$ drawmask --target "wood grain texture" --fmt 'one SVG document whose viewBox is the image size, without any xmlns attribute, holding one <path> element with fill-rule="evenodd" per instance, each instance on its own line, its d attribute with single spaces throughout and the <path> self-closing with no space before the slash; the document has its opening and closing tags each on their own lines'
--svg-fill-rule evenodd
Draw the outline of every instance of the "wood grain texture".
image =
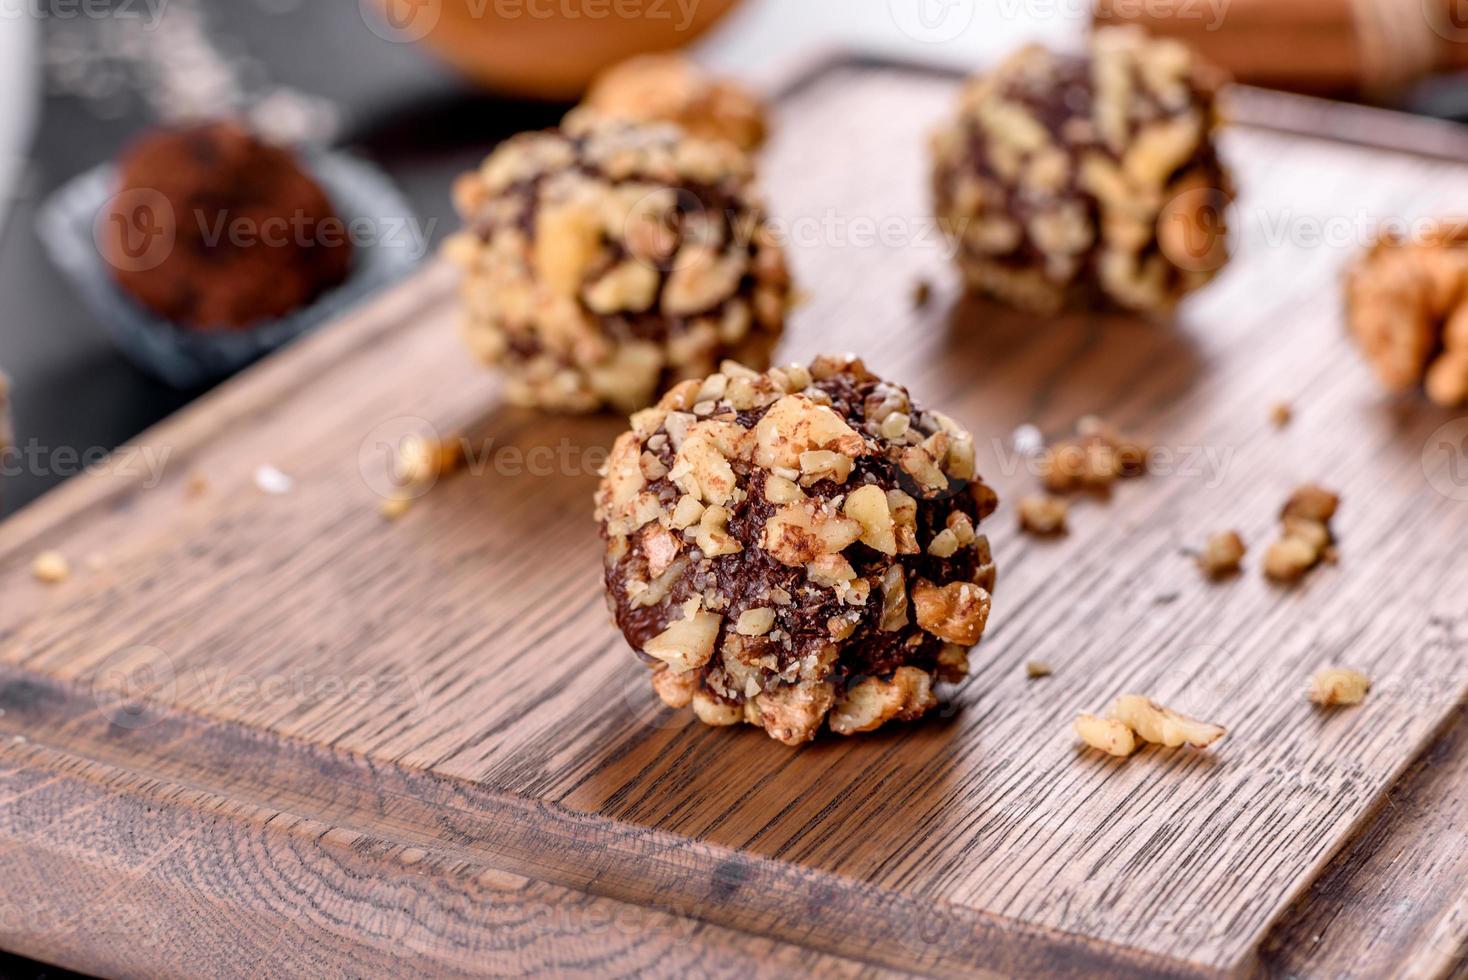
<svg viewBox="0 0 1468 980">
<path fill-rule="evenodd" d="M 753 731 L 708 730 L 660 707 L 603 609 L 590 493 L 618 420 L 546 418 L 496 406 L 496 381 L 464 358 L 453 331 L 448 273 L 439 268 L 223 388 L 138 441 L 163 468 L 160 481 L 116 471 L 73 481 L 0 527 L 0 869 L 19 882 L 12 903 L 40 901 L 59 876 L 78 893 L 34 924 L 14 913 L 0 923 L 0 945 L 100 972 L 180 974 L 208 960 L 219 971 L 381 972 L 410 963 L 434 971 L 697 972 L 855 972 L 1219 975 L 1301 962 L 1313 885 L 1374 880 L 1371 830 L 1390 818 L 1389 792 L 1448 723 L 1468 688 L 1466 504 L 1445 493 L 1430 437 L 1453 417 L 1413 400 L 1385 400 L 1341 334 L 1335 284 L 1358 221 L 1468 209 L 1468 166 L 1237 126 L 1225 144 L 1240 181 L 1240 257 L 1170 325 L 1096 316 L 1042 323 L 960 298 L 927 210 L 921 141 L 955 96 L 948 77 L 858 66 L 828 70 L 785 98 L 764 171 L 809 300 L 781 352 L 791 359 L 847 348 L 976 432 L 982 473 L 1008 502 L 1035 484 L 1008 440 L 1021 423 L 1059 434 L 1093 411 L 1169 450 L 1155 474 L 1074 509 L 1070 537 L 1053 543 L 1019 536 L 1006 506 L 990 528 L 1001 573 L 993 619 L 969 679 L 928 722 L 789 751 Z M 1122 764 L 1077 751 L 1069 721 L 1136 690 L 1231 728 L 1213 753 L 1148 751 Z M 1266 585 L 1256 567 L 1284 496 L 1308 479 L 1342 491 L 1342 560 L 1291 591 Z M 471 463 L 390 524 L 376 511 L 384 442 L 426 424 L 469 435 Z M 1412 913 L 1374 919 L 1387 965 L 1431 975 L 1455 969 L 1453 906 L 1421 900 Z M 1362 708 L 1322 715 L 1302 700 L 1305 678 L 1332 661 L 1367 670 L 1378 686 Z M 1205 583 L 1181 550 L 1232 526 L 1253 545 L 1248 574 L 1224 584 Z M 1401 824 L 1385 833 L 1419 841 L 1421 874 L 1461 896 L 1468 869 Z M 69 554 L 79 571 L 60 588 L 32 582 L 28 564 L 45 547 Z M 267 462 L 295 478 L 293 492 L 268 497 L 250 479 Z M 159 920 L 175 924 L 179 944 L 116 941 Z M 588 924 L 627 913 L 648 924 L 631 939 Z M 1268 408 L 1293 401 L 1297 422 L 1275 432 Z M 927 308 L 910 308 L 917 279 L 936 284 Z M 1047 660 L 1055 676 L 1028 682 L 1025 661 Z M 1459 779 L 1422 792 L 1422 800 L 1452 800 Z M 250 954 L 214 962 L 238 933 Z"/>
</svg>

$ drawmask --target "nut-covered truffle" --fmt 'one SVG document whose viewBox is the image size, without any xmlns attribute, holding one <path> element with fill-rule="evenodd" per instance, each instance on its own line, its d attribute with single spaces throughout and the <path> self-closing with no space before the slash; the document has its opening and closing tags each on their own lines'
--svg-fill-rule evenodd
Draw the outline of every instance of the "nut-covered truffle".
<svg viewBox="0 0 1468 980">
<path fill-rule="evenodd" d="M 1061 55 L 1037 46 L 1027 47 L 965 87 L 957 117 L 933 136 L 936 212 L 946 231 L 958 239 L 957 260 L 971 287 L 1028 311 L 1049 314 L 1069 308 L 1103 307 L 1152 313 L 1169 311 L 1184 294 L 1207 283 L 1227 260 L 1225 209 L 1233 197 L 1232 183 L 1215 150 L 1216 94 L 1224 78 L 1175 41 L 1151 40 L 1133 27 L 1097 30 L 1084 57 Z"/>
<path fill-rule="evenodd" d="M 629 642 L 655 670 L 653 688 L 670 707 L 688 705 L 708 725 L 754 723 L 787 745 L 812 739 L 825 721 L 840 735 L 869 731 L 893 719 L 916 719 L 936 704 L 933 685 L 967 675 L 967 652 L 984 633 L 995 574 L 987 539 L 977 530 L 998 500 L 975 472 L 973 439 L 950 418 L 914 405 L 905 389 L 873 376 L 858 359 L 821 357 L 807 368 L 794 366 L 759 374 L 730 362 L 710 378 L 681 382 L 651 408 L 632 416 L 632 429 L 617 439 L 595 502 L 606 545 L 605 583 L 612 615 Z"/>
<path fill-rule="evenodd" d="M 1345 279 L 1349 327 L 1381 382 L 1392 391 L 1423 387 L 1432 401 L 1449 408 L 1468 404 L 1468 221 L 1443 221 L 1408 239 L 1389 232 L 1381 234 L 1367 252 L 1352 266 Z"/>
<path fill-rule="evenodd" d="M 698 138 L 726 140 L 748 152 L 758 149 L 767 134 L 763 103 L 748 89 L 730 80 L 712 76 L 681 53 L 640 55 L 610 68 L 595 80 L 577 113 L 589 111 L 616 118 L 647 122 L 672 122 Z"/>
<path fill-rule="evenodd" d="M 632 123 L 585 115 L 559 131 L 522 134 L 506 143 L 455 186 L 456 203 L 469 228 L 450 242 L 448 252 L 465 270 L 462 287 L 464 335 L 473 352 L 504 369 L 512 401 L 562 411 L 590 411 L 607 406 L 628 412 L 645 406 L 672 382 L 711 374 L 725 357 L 764 367 L 783 328 L 792 293 L 785 257 L 765 217 L 748 157 L 729 143 L 694 139 L 672 125 Z"/>
<path fill-rule="evenodd" d="M 324 191 L 288 150 L 263 141 L 235 122 L 219 121 L 151 132 L 132 145 L 119 160 L 116 190 L 97 226 L 97 242 L 116 280 L 138 303 L 172 323 L 198 329 L 238 329 L 295 311 L 347 278 L 353 249 L 345 226 Z"/>
</svg>

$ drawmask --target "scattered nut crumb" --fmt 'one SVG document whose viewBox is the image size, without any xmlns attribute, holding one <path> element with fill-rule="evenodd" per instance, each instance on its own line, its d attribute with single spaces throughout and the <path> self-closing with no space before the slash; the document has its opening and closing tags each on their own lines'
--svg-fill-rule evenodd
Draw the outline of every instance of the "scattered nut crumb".
<svg viewBox="0 0 1468 980">
<path fill-rule="evenodd" d="M 415 437 L 405 440 L 400 448 L 397 464 L 399 478 L 406 484 L 418 486 L 431 483 L 441 476 L 454 470 L 462 463 L 464 455 L 462 439 L 443 440 Z"/>
<path fill-rule="evenodd" d="M 413 498 L 402 495 L 395 495 L 382 500 L 379 507 L 380 515 L 389 520 L 395 520 L 405 515 L 412 506 Z"/>
<path fill-rule="evenodd" d="M 1026 663 L 1025 668 L 1027 677 L 1031 679 L 1037 679 L 1047 677 L 1053 675 L 1053 670 L 1049 664 L 1039 661 L 1030 661 Z"/>
<path fill-rule="evenodd" d="M 184 487 L 185 496 L 192 499 L 196 499 L 207 494 L 209 490 L 209 482 L 203 474 L 197 471 L 193 471 L 188 475 Z"/>
<path fill-rule="evenodd" d="M 1220 726 L 1199 721 L 1166 708 L 1141 695 L 1130 694 L 1117 698 L 1107 718 L 1102 718 L 1082 713 L 1075 721 L 1075 730 L 1086 744 L 1113 755 L 1129 755 L 1136 749 L 1136 740 L 1172 747 L 1187 745 L 1203 749 L 1226 735 L 1226 730 Z"/>
<path fill-rule="evenodd" d="M 33 575 L 38 581 L 49 584 L 57 584 L 65 581 L 70 576 L 70 565 L 67 559 L 60 553 L 56 551 L 46 551 L 38 555 L 34 561 L 32 568 Z"/>
<path fill-rule="evenodd" d="M 1296 583 L 1310 570 L 1323 561 L 1333 563 L 1337 558 L 1333 533 L 1328 525 L 1339 507 L 1339 495 L 1315 485 L 1305 485 L 1295 490 L 1281 511 L 1282 537 L 1267 548 L 1263 565 L 1265 574 L 1269 579 L 1281 583 Z"/>
<path fill-rule="evenodd" d="M 1037 535 L 1056 535 L 1066 533 L 1067 529 L 1066 523 L 1069 505 L 1064 499 L 1048 496 L 1024 496 L 1018 502 L 1019 521 L 1021 529 Z"/>
<path fill-rule="evenodd" d="M 1307 694 L 1308 700 L 1322 707 L 1358 705 L 1363 702 L 1372 685 L 1370 679 L 1361 672 L 1346 668 L 1328 667 L 1317 672 L 1311 679 Z"/>
<path fill-rule="evenodd" d="M 293 489 L 295 484 L 293 479 L 274 466 L 267 464 L 257 468 L 254 474 L 254 481 L 258 489 L 267 494 L 274 495 L 282 495 L 290 493 Z"/>
<path fill-rule="evenodd" d="M 1287 427 L 1293 419 L 1293 408 L 1288 402 L 1280 402 L 1273 405 L 1270 411 L 1270 421 L 1277 428 Z"/>
<path fill-rule="evenodd" d="M 1150 447 L 1142 441 L 1122 433 L 1104 420 L 1094 416 L 1086 416 L 1076 423 L 1076 437 L 1058 442 L 1046 449 L 1039 462 L 1045 488 L 1053 493 L 1066 493 L 1084 490 L 1106 493 L 1117 479 L 1140 476 L 1147 472 Z"/>
<path fill-rule="evenodd" d="M 1120 721 L 1110 718 L 1101 718 L 1093 715 L 1082 713 L 1075 720 L 1074 729 L 1085 744 L 1113 756 L 1126 757 L 1134 753 L 1138 747 L 1134 732 Z"/>
<path fill-rule="evenodd" d="M 932 286 L 930 281 L 926 279 L 919 279 L 914 283 L 912 295 L 912 302 L 915 309 L 924 309 L 931 300 L 932 292 Z"/>
<path fill-rule="evenodd" d="M 1146 741 L 1170 747 L 1177 747 L 1185 744 L 1200 748 L 1207 747 L 1227 734 L 1225 729 L 1217 725 L 1199 721 L 1166 708 L 1143 696 L 1133 694 L 1119 697 L 1111 709 L 1113 714 Z"/>
<path fill-rule="evenodd" d="M 1197 554 L 1196 559 L 1201 569 L 1211 578 L 1217 579 L 1238 573 L 1247 546 L 1236 531 L 1226 531 L 1213 534 L 1208 539 L 1203 549 Z"/>
</svg>

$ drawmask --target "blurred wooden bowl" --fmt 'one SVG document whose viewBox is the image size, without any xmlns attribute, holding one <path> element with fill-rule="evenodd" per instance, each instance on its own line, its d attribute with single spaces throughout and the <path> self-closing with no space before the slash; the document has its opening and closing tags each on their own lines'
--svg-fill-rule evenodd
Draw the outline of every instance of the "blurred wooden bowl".
<svg viewBox="0 0 1468 980">
<path fill-rule="evenodd" d="M 419 40 L 443 60 L 473 80 L 493 89 L 544 98 L 569 99 L 579 96 L 598 71 L 636 54 L 685 47 L 731 10 L 739 0 L 369 0 L 400 39 Z"/>
</svg>

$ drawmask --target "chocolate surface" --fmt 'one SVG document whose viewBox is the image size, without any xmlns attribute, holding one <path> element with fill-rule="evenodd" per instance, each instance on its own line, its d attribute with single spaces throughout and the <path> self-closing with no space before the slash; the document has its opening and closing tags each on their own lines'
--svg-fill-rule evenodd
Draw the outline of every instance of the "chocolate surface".
<svg viewBox="0 0 1468 980">
<path fill-rule="evenodd" d="M 947 232 L 957 237 L 957 260 L 972 288 L 1024 309 L 1044 313 L 1083 308 L 1114 308 L 1153 313 L 1167 312 L 1185 294 L 1207 283 L 1227 261 L 1226 209 L 1233 199 L 1232 183 L 1212 141 L 1219 122 L 1214 100 L 1224 78 L 1172 41 L 1151 41 L 1131 28 L 1110 28 L 1097 32 L 1085 56 L 1061 55 L 1036 46 L 1024 49 L 990 73 L 974 78 L 965 89 L 958 114 L 934 136 L 933 192 L 937 213 Z"/>
</svg>

